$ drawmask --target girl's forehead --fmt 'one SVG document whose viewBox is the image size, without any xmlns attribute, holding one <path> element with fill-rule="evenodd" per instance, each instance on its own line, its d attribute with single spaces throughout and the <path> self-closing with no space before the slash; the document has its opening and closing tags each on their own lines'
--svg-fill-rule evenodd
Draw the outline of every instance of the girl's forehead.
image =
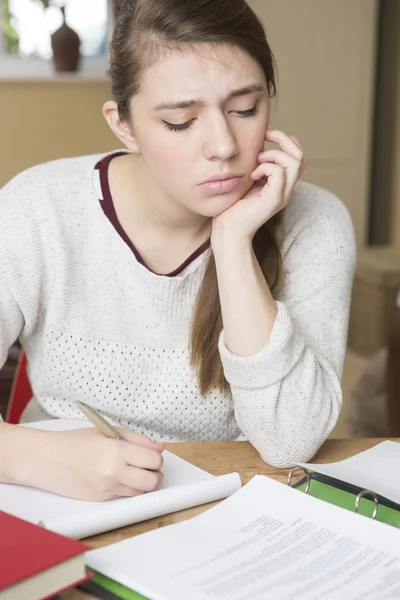
<svg viewBox="0 0 400 600">
<path fill-rule="evenodd" d="M 263 76 L 263 71 L 258 63 L 254 59 L 241 49 L 230 45 L 225 45 L 214 48 L 206 46 L 196 49 L 189 48 L 180 50 L 171 50 L 163 54 L 159 60 L 145 70 L 142 75 L 142 90 L 150 93 L 159 91 L 161 87 L 167 92 L 173 92 L 177 85 L 183 91 L 192 92 L 204 89 L 204 84 L 211 84 L 218 89 L 228 85 L 236 84 L 247 85 L 254 82 L 255 78 L 262 82 Z"/>
</svg>

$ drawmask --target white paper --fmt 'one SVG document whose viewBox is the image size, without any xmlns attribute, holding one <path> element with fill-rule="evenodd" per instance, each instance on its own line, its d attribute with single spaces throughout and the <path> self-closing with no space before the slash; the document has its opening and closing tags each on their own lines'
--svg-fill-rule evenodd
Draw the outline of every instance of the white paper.
<svg viewBox="0 0 400 600">
<path fill-rule="evenodd" d="M 386 600 L 400 597 L 400 530 L 324 502 L 263 476 L 257 476 L 239 491 L 215 507 L 189 520 L 147 533 L 85 553 L 88 566 L 153 600 L 300 600 Z"/>
<path fill-rule="evenodd" d="M 364 489 L 370 490 L 388 499 L 400 504 L 400 479 L 398 476 L 400 461 L 400 443 L 389 441 L 385 441 L 365 451 L 345 460 L 337 462 L 324 464 L 304 463 L 299 463 L 299 465 L 308 469 L 340 480 Z"/>
<path fill-rule="evenodd" d="M 46 528 L 70 537 L 79 539 L 162 515 L 227 497 L 241 487 L 240 476 L 236 473 L 216 477 L 165 450 L 164 451 L 163 482 L 157 491 L 130 498 L 121 498 L 104 502 L 91 502 L 72 499 L 29 487 L 5 484 L 0 484 L 0 510 L 34 523 L 42 522 Z M 87 421 L 76 421 L 53 420 L 27 424 L 27 426 L 51 430 L 64 430 L 92 426 Z"/>
</svg>

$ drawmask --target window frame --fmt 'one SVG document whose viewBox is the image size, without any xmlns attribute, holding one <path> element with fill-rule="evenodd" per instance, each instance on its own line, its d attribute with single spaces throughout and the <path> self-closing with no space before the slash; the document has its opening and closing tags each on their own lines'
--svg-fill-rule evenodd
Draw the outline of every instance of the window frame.
<svg viewBox="0 0 400 600">
<path fill-rule="evenodd" d="M 56 72 L 51 59 L 29 58 L 10 56 L 5 53 L 3 40 L 4 34 L 0 26 L 0 81 L 4 81 L 11 80 L 15 81 L 22 80 L 54 80 L 58 81 L 63 80 L 99 80 L 103 81 L 108 79 L 107 73 L 109 57 L 108 53 L 101 57 L 92 58 L 82 57 L 79 72 L 60 73 Z M 108 38 L 110 39 L 114 21 L 114 15 L 113 0 L 107 0 L 108 12 Z M 0 0 L 0 23 L 3 16 L 3 7 Z"/>
</svg>

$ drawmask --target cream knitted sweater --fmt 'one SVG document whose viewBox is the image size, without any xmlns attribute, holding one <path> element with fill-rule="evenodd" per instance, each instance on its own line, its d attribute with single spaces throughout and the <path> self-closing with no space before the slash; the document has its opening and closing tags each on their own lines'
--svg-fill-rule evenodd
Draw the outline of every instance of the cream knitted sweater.
<svg viewBox="0 0 400 600">
<path fill-rule="evenodd" d="M 200 396 L 189 364 L 188 337 L 193 306 L 210 250 L 206 250 L 175 277 L 157 276 L 140 263 L 102 211 L 92 173 L 100 155 L 59 160 L 34 167 L 17 176 L 0 191 L 0 366 L 4 365 L 9 347 L 19 337 L 26 351 L 34 399 L 49 418 L 83 418 L 74 401 L 80 398 L 102 412 L 112 423 L 141 432 L 161 441 L 249 440 L 267 462 L 280 468 L 311 459 L 335 425 L 342 404 L 341 379 L 346 344 L 350 299 L 355 261 L 354 233 L 348 211 L 334 195 L 309 183 L 298 182 L 285 214 L 281 245 L 284 263 L 284 284 L 277 299 L 278 314 L 268 345 L 254 356 L 243 358 L 228 352 L 222 331 L 218 347 L 232 395 L 214 391 L 206 397 Z"/>
</svg>

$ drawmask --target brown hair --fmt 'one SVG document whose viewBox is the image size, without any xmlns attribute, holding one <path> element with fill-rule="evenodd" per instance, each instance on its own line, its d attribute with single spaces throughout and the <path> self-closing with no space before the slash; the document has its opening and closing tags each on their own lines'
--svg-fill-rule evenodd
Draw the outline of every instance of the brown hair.
<svg viewBox="0 0 400 600">
<path fill-rule="evenodd" d="M 261 22 L 245 0 L 118 0 L 116 22 L 110 48 L 110 72 L 113 97 L 118 106 L 119 115 L 122 120 L 130 120 L 130 98 L 140 90 L 141 76 L 148 66 L 155 62 L 163 50 L 193 47 L 203 44 L 231 44 L 242 49 L 256 61 L 264 71 L 270 97 L 275 96 L 275 62 Z M 197 372 L 199 392 L 204 395 L 216 388 L 229 393 L 229 385 L 224 376 L 218 349 L 218 339 L 222 329 L 222 318 L 214 258 L 211 254 L 197 297 L 193 317 L 190 341 L 190 351 L 191 363 Z M 258 229 L 253 240 L 254 252 L 272 292 L 276 291 L 282 276 L 282 261 L 276 233 L 282 217 L 281 211 Z"/>
</svg>

